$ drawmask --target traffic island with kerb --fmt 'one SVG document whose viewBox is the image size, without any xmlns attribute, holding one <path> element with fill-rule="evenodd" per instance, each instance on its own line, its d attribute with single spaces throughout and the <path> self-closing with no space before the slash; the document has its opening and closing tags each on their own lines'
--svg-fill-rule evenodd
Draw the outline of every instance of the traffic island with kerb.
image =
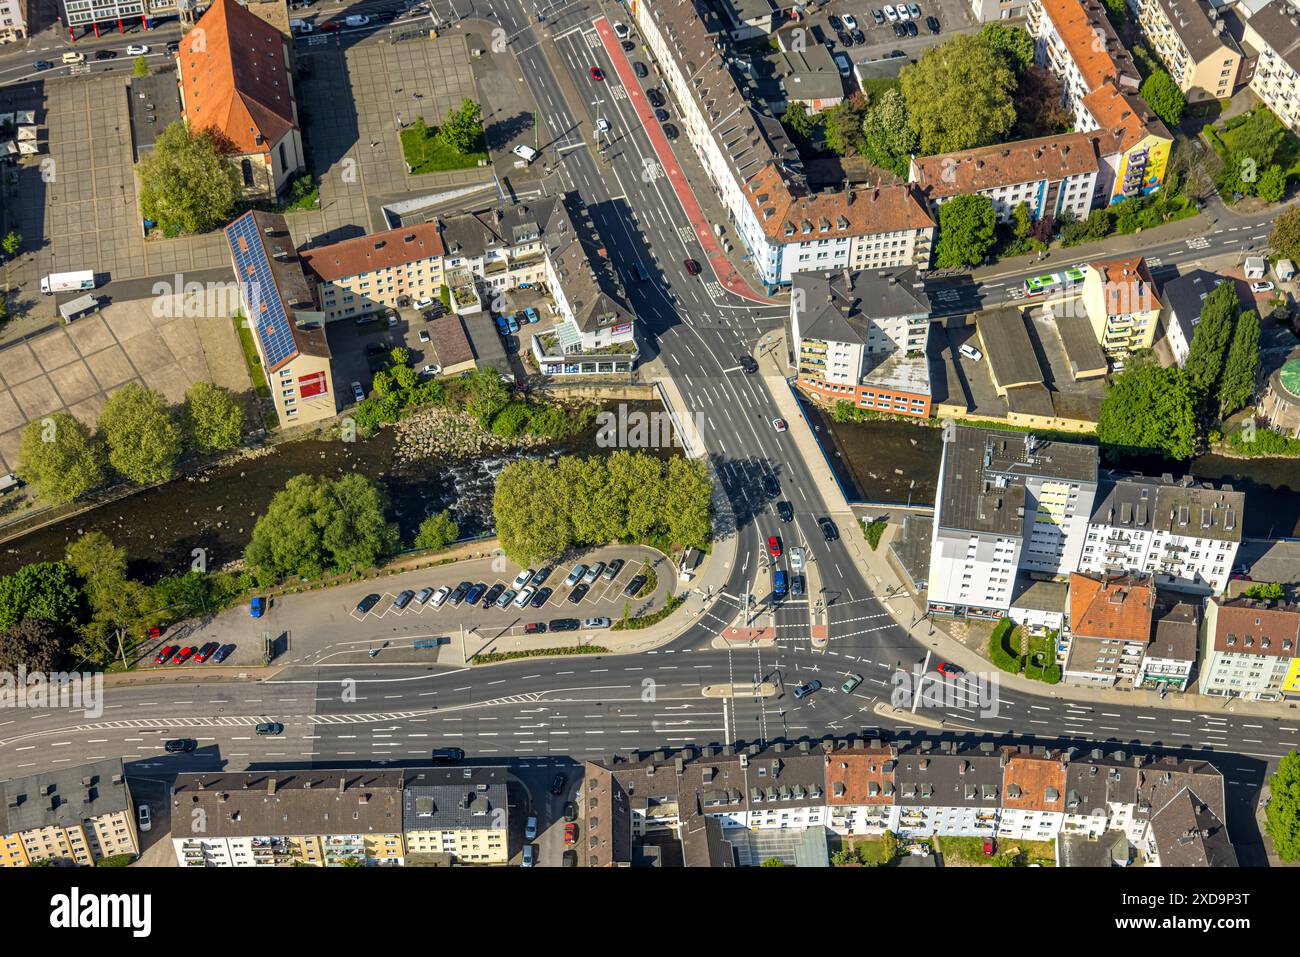
<svg viewBox="0 0 1300 957">
<path fill-rule="evenodd" d="M 701 696 L 708 698 L 742 698 L 775 697 L 779 692 L 777 686 L 770 682 L 761 682 L 756 685 L 751 682 L 732 682 L 713 685 L 706 685 L 701 690 Z"/>
</svg>

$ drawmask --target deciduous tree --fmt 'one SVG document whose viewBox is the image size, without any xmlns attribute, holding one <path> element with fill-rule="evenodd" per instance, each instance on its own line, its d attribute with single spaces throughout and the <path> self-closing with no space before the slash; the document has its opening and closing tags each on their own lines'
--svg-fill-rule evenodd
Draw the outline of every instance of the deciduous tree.
<svg viewBox="0 0 1300 957">
<path fill-rule="evenodd" d="M 109 463 L 118 473 L 142 485 L 171 478 L 182 448 L 181 432 L 164 397 L 155 391 L 132 381 L 109 397 L 100 413 L 99 422 L 107 443 Z"/>
<path fill-rule="evenodd" d="M 1180 122 L 1186 103 L 1184 94 L 1168 73 L 1157 69 L 1142 84 L 1139 91 L 1141 96 L 1161 120 L 1171 129 L 1175 128 Z"/>
<path fill-rule="evenodd" d="M 1159 452 L 1172 459 L 1185 460 L 1195 453 L 1196 421 L 1193 393 L 1187 374 L 1180 368 L 1162 368 L 1150 361 L 1130 363 L 1115 379 L 1101 403 L 1097 432 L 1098 439 L 1103 445 L 1130 452 L 1143 453 Z"/>
<path fill-rule="evenodd" d="M 448 145 L 462 153 L 469 153 L 480 149 L 484 133 L 481 122 L 481 106 L 467 98 L 463 98 L 460 106 L 447 114 L 438 132 L 438 136 Z"/>
<path fill-rule="evenodd" d="M 1254 394 L 1259 360 L 1260 321 L 1254 310 L 1249 310 L 1238 316 L 1224 362 L 1219 388 L 1219 412 L 1221 419 L 1244 407 Z"/>
<path fill-rule="evenodd" d="M 1275 220 L 1269 239 L 1270 245 L 1280 257 L 1295 260 L 1300 259 L 1300 208 L 1290 208 L 1281 213 Z"/>
<path fill-rule="evenodd" d="M 939 206 L 939 237 L 936 246 L 936 263 L 941 268 L 979 265 L 992 247 L 995 239 L 996 215 L 989 197 L 977 194 L 966 194 L 955 197 Z"/>
<path fill-rule="evenodd" d="M 66 562 L 36 562 L 23 566 L 10 575 L 0 577 L 0 629 L 9 629 L 25 618 L 39 618 L 61 627 L 71 626 L 80 621 L 84 608 L 84 596 L 73 570 Z"/>
<path fill-rule="evenodd" d="M 23 666 L 29 672 L 40 672 L 47 675 L 55 671 L 66 651 L 66 631 L 43 619 L 28 617 L 0 633 L 0 670 L 13 675 Z"/>
<path fill-rule="evenodd" d="M 1197 394 L 1204 397 L 1212 394 L 1221 373 L 1226 352 L 1240 305 L 1233 282 L 1219 284 L 1203 301 L 1199 321 L 1195 328 L 1184 367 L 1190 384 Z"/>
<path fill-rule="evenodd" d="M 456 541 L 460 533 L 458 524 L 454 520 L 449 510 L 445 509 L 427 518 L 420 525 L 414 543 L 416 547 L 427 549 L 441 549 Z"/>
<path fill-rule="evenodd" d="M 104 482 L 104 451 L 102 445 L 86 426 L 66 412 L 57 412 L 42 419 L 30 422 L 21 433 L 17 473 L 20 478 L 34 487 L 41 499 L 50 504 L 62 504 L 76 499 Z"/>
<path fill-rule="evenodd" d="M 932 154 L 967 149 L 995 142 L 1012 128 L 1016 119 L 1012 95 L 1016 87 L 1016 74 L 1003 57 L 977 36 L 959 35 L 925 53 L 917 64 L 901 71 L 901 82 L 911 127 L 918 137 L 921 153 Z"/>
<path fill-rule="evenodd" d="M 140 205 L 144 216 L 155 221 L 167 235 L 206 232 L 226 222 L 240 194 L 239 181 L 233 165 L 219 151 L 213 138 L 206 132 L 192 130 L 179 120 L 165 127 L 152 150 L 144 154 L 136 168 L 140 185 Z"/>
<path fill-rule="evenodd" d="M 210 382 L 198 381 L 189 387 L 181 412 L 181 420 L 186 440 L 194 448 L 203 452 L 225 451 L 235 447 L 239 443 L 244 423 L 244 412 L 238 402 L 228 390 Z"/>
<path fill-rule="evenodd" d="M 1288 862 L 1300 860 L 1300 755 L 1294 750 L 1281 758 L 1277 770 L 1269 779 L 1270 797 L 1266 812 L 1266 831 L 1273 841 L 1274 849 L 1281 859 Z"/>
</svg>

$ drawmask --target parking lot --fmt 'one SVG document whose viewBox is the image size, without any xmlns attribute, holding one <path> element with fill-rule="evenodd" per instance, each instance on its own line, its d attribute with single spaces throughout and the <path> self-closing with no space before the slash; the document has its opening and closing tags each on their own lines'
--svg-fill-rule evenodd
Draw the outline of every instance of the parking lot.
<svg viewBox="0 0 1300 957">
<path fill-rule="evenodd" d="M 145 667 L 177 668 L 176 664 L 156 665 L 153 657 L 166 645 L 199 648 L 211 642 L 238 646 L 224 665 L 242 667 L 261 664 L 267 637 L 277 643 L 278 663 L 302 662 L 323 665 L 425 661 L 459 664 L 468 656 L 502 648 L 512 639 L 524 639 L 528 624 L 562 618 L 619 620 L 626 610 L 632 617 L 659 608 L 675 580 L 675 570 L 661 554 L 641 546 L 615 546 L 594 551 L 555 567 L 541 587 L 553 590 L 539 607 L 484 607 L 486 594 L 507 592 L 521 569 L 501 556 L 406 572 L 383 579 L 275 598 L 261 618 L 251 618 L 247 604 L 227 610 L 210 621 L 183 623 L 169 629 L 148 649 Z M 466 581 L 483 587 L 477 604 L 446 602 L 440 607 L 413 599 L 400 608 L 397 599 L 403 592 L 455 587 Z M 612 580 L 599 578 L 583 593 L 563 583 L 572 568 L 579 563 L 612 562 L 620 558 L 625 563 Z M 607 627 L 580 626 L 573 630 L 527 636 L 545 646 L 598 641 Z M 648 562 L 653 565 L 656 581 L 654 591 L 635 598 L 623 592 Z M 359 611 L 362 601 L 373 594 L 379 597 L 370 607 Z"/>
<path fill-rule="evenodd" d="M 855 0 L 837 0 L 822 8 L 806 22 L 815 42 L 829 42 L 832 52 L 844 51 L 854 64 L 880 58 L 895 49 L 901 50 L 914 61 L 921 53 L 957 32 L 970 32 L 979 29 L 968 4 L 959 0 L 930 0 L 908 5 L 917 7 L 920 15 L 890 18 L 886 15 L 886 5 Z M 916 25 L 916 36 L 896 35 L 895 24 L 904 25 L 910 21 Z M 931 16 L 937 21 L 938 33 L 933 32 L 927 21 Z M 881 23 L 877 21 L 872 11 L 879 11 Z M 852 26 L 845 20 L 846 16 L 852 18 Z"/>
</svg>

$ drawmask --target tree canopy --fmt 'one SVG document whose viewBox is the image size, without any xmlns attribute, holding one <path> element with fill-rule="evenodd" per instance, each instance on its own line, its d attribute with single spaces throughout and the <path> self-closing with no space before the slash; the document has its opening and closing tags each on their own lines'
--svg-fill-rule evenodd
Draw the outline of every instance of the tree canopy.
<svg viewBox="0 0 1300 957">
<path fill-rule="evenodd" d="M 875 104 L 870 107 L 862 124 L 862 135 L 865 156 L 876 165 L 889 170 L 901 177 L 906 175 L 910 156 L 916 151 L 918 143 L 916 135 L 909 124 L 906 102 L 901 90 L 892 88 L 883 93 Z"/>
<path fill-rule="evenodd" d="M 240 194 L 238 176 L 232 164 L 220 152 L 214 139 L 206 131 L 193 131 L 179 120 L 168 125 L 159 135 L 152 150 L 143 155 L 136 167 L 140 186 L 140 205 L 144 216 L 155 221 L 166 235 L 205 232 L 225 224 Z"/>
<path fill-rule="evenodd" d="M 1233 282 L 1220 283 L 1203 301 L 1199 321 L 1195 327 L 1187 358 L 1183 366 L 1193 389 L 1201 396 L 1210 395 L 1219 379 L 1240 305 Z"/>
<path fill-rule="evenodd" d="M 481 106 L 468 98 L 463 98 L 460 106 L 448 113 L 439 129 L 438 136 L 449 146 L 462 153 L 474 152 L 480 149 L 484 133 L 481 121 Z"/>
<path fill-rule="evenodd" d="M 103 483 L 105 476 L 103 447 L 89 429 L 67 412 L 56 412 L 42 419 L 30 422 L 21 433 L 17 473 L 22 480 L 34 487 L 41 499 L 50 504 L 62 504 L 76 499 Z"/>
<path fill-rule="evenodd" d="M 0 670 L 13 675 L 24 665 L 28 672 L 40 672 L 48 674 L 56 670 L 66 651 L 65 633 L 51 622 L 39 618 L 27 617 L 0 633 Z"/>
<path fill-rule="evenodd" d="M 939 206 L 939 236 L 935 247 L 936 265 L 940 268 L 980 265 L 995 242 L 996 216 L 990 197 L 978 194 L 958 195 Z"/>
<path fill-rule="evenodd" d="M 1269 779 L 1270 798 L 1266 811 L 1266 831 L 1272 839 L 1275 851 L 1282 860 L 1289 862 L 1300 860 L 1300 755 L 1294 750 L 1281 758 L 1277 770 Z"/>
<path fill-rule="evenodd" d="M 234 448 L 240 441 L 244 424 L 244 412 L 236 399 L 228 390 L 210 382 L 197 381 L 187 390 L 185 400 L 181 410 L 181 419 L 186 439 L 193 448 L 203 452 L 225 451 Z"/>
<path fill-rule="evenodd" d="M 109 462 L 115 470 L 132 481 L 143 484 L 166 480 L 171 477 L 182 449 L 181 432 L 164 397 L 160 393 L 132 381 L 109 396 L 100 414 L 99 425 L 107 441 Z"/>
<path fill-rule="evenodd" d="M 440 549 L 456 541 L 460 533 L 459 526 L 454 520 L 449 510 L 445 509 L 440 512 L 426 518 L 419 527 L 414 543 L 416 547 L 427 549 Z"/>
<path fill-rule="evenodd" d="M 60 627 L 73 625 L 79 621 L 83 610 L 83 595 L 73 569 L 64 562 L 37 562 L 22 567 L 10 575 L 0 577 L 0 629 L 8 630 L 26 618 L 42 619 Z"/>
<path fill-rule="evenodd" d="M 1032 36 L 1024 27 L 998 23 L 987 23 L 976 36 L 1019 75 L 1023 75 L 1034 63 L 1035 42 Z"/>
<path fill-rule="evenodd" d="M 1260 363 L 1259 346 L 1261 329 L 1259 318 L 1253 310 L 1249 310 L 1238 316 L 1224 363 L 1219 385 L 1218 402 L 1220 418 L 1225 417 L 1246 406 L 1254 394 L 1257 372 Z"/>
<path fill-rule="evenodd" d="M 967 149 L 997 142 L 1016 122 L 1013 94 L 1017 86 L 1016 74 L 1004 55 L 977 35 L 957 35 L 943 44 L 929 49 L 914 66 L 904 68 L 900 76 L 911 128 L 918 138 L 920 152 L 933 154 Z"/>
<path fill-rule="evenodd" d="M 1282 212 L 1274 221 L 1269 240 L 1270 245 L 1280 257 L 1296 260 L 1300 260 L 1300 208 L 1292 207 Z"/>
<path fill-rule="evenodd" d="M 377 485 L 356 473 L 335 480 L 308 474 L 295 475 L 272 500 L 265 514 L 258 519 L 243 557 L 260 582 L 267 584 L 288 576 L 316 577 L 329 572 L 343 572 L 375 565 L 378 560 L 396 549 L 398 542 L 397 528 L 384 519 L 388 501 Z"/>
<path fill-rule="evenodd" d="M 1189 377 L 1183 369 L 1162 367 L 1152 362 L 1132 361 L 1115 379 L 1102 401 L 1097 429 L 1098 440 L 1104 445 L 1140 454 L 1158 452 L 1171 459 L 1184 460 L 1194 455 L 1197 432 L 1194 397 Z"/>
<path fill-rule="evenodd" d="M 1140 87 L 1140 95 L 1163 122 L 1171 129 L 1177 127 L 1181 120 L 1186 103 L 1184 94 L 1169 74 L 1160 69 L 1150 74 Z"/>
</svg>

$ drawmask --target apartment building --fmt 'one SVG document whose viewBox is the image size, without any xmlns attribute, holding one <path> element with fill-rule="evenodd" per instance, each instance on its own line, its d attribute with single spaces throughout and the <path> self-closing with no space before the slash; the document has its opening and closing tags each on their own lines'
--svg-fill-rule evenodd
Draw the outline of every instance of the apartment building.
<svg viewBox="0 0 1300 957">
<path fill-rule="evenodd" d="M 507 768 L 470 766 L 424 769 L 406 773 L 403 782 L 402 817 L 407 863 L 414 863 L 418 855 L 449 855 L 456 864 L 505 864 L 509 862 L 509 817 L 507 793 Z"/>
<path fill-rule="evenodd" d="M 437 298 L 443 282 L 443 257 L 445 251 L 437 223 L 424 223 L 354 238 L 323 246 L 303 250 L 299 256 L 315 286 L 317 300 L 327 321 L 357 317 L 385 309 Z"/>
<path fill-rule="evenodd" d="M 23 867 L 45 862 L 89 867 L 104 859 L 122 855 L 138 855 L 140 850 L 134 808 L 120 757 L 60 768 L 0 783 L 4 803 L 0 810 L 0 867 Z"/>
<path fill-rule="evenodd" d="M 1026 26 L 1035 40 L 1036 60 L 1048 68 L 1062 81 L 1064 105 L 1073 112 L 1075 130 L 1090 135 L 1099 163 L 1092 206 L 1105 205 L 1156 191 L 1163 183 L 1172 146 L 1172 136 L 1138 94 L 1140 76 L 1132 57 L 1113 29 L 1100 0 L 1030 0 Z"/>
<path fill-rule="evenodd" d="M 955 196 L 976 194 L 989 197 L 999 221 L 1009 221 L 1020 204 L 1026 204 L 1033 218 L 1070 216 L 1084 219 L 1091 208 L 1100 167 L 1090 138 L 1081 133 L 1068 133 L 925 157 L 912 156 L 909 167 L 909 181 L 915 184 L 937 217 L 939 205 Z"/>
<path fill-rule="evenodd" d="M 1025 16 L 1032 0 L 970 0 L 972 12 L 977 22 L 984 23 L 999 20 L 1015 19 Z"/>
<path fill-rule="evenodd" d="M 266 867 L 304 865 L 321 866 L 400 866 L 403 862 L 403 772 L 394 770 L 274 771 L 178 774 L 171 793 L 172 844 L 181 867 Z"/>
<path fill-rule="evenodd" d="M 1098 453 L 1096 447 L 1036 439 L 1030 434 L 961 426 L 946 426 L 936 501 L 936 514 L 931 542 L 928 611 L 935 615 L 999 618 L 1009 613 L 1018 571 L 1047 579 L 1067 575 L 1077 567 L 1097 486 Z"/>
<path fill-rule="evenodd" d="M 1064 654 L 1063 677 L 1067 683 L 1111 688 L 1117 684 L 1135 685 L 1151 634 L 1156 595 L 1155 585 L 1149 576 L 1130 574 L 1114 576 L 1093 576 L 1076 573 L 1070 576 L 1069 597 L 1069 625 Z"/>
<path fill-rule="evenodd" d="M 782 3 L 777 0 L 721 0 L 719 7 L 726 21 L 729 37 L 737 42 L 771 34 L 796 16 L 797 5 L 793 3 Z"/>
<path fill-rule="evenodd" d="M 0 44 L 18 41 L 27 38 L 27 14 L 28 0 L 0 0 Z"/>
<path fill-rule="evenodd" d="M 745 98 L 727 66 L 721 27 L 702 2 L 695 0 L 653 0 L 636 5 L 637 24 L 679 106 L 679 123 L 705 169 L 739 239 L 747 249 L 757 273 L 769 290 L 790 283 L 794 273 L 813 270 L 881 268 L 928 264 L 935 230 L 934 219 L 911 185 L 811 192 L 798 153 L 774 118 L 757 111 Z"/>
<path fill-rule="evenodd" d="M 136 22 L 143 22 L 149 7 L 145 0 L 62 0 L 62 21 L 67 27 L 69 35 L 75 39 L 77 28 L 91 28 L 95 36 L 100 36 L 101 26 L 116 31 L 123 31 L 126 25 L 134 26 Z"/>
<path fill-rule="evenodd" d="M 1203 694 L 1252 700 L 1273 701 L 1281 699 L 1300 641 L 1300 606 L 1241 598 L 1230 600 L 1212 598 L 1206 603 L 1200 687 Z"/>
<path fill-rule="evenodd" d="M 1200 594 L 1221 594 L 1226 586 L 1241 542 L 1245 494 L 1225 485 L 1218 489 L 1209 484 L 1203 486 L 1186 476 L 1176 481 L 1169 474 L 1156 479 L 1138 476 L 1106 481 L 1090 517 L 1077 569 L 1086 574 L 1116 574 L 1128 571 L 1153 576 L 1157 586 L 1173 591 Z"/>
<path fill-rule="evenodd" d="M 331 372 L 331 355 L 324 328 L 325 314 L 318 308 L 302 262 L 296 250 L 284 216 L 251 210 L 228 225 L 224 231 L 230 250 L 246 323 L 250 330 L 281 426 L 303 425 L 335 416 L 336 408 Z"/>
<path fill-rule="evenodd" d="M 1287 0 L 1271 0 L 1251 13 L 1247 5 L 1241 5 L 1238 10 L 1245 18 L 1242 31 L 1245 45 L 1257 53 L 1254 71 L 1250 79 L 1250 88 L 1281 121 L 1294 132 L 1300 132 L 1300 8 Z"/>
<path fill-rule="evenodd" d="M 635 337 L 635 319 L 622 284 L 599 235 L 576 194 L 569 194 L 563 202 L 557 202 L 543 233 L 544 277 L 560 321 L 553 329 L 532 335 L 532 353 L 542 375 L 608 374 L 629 373 L 637 361 L 638 349 Z"/>
<path fill-rule="evenodd" d="M 1200 621 L 1200 603 L 1188 601 L 1176 596 L 1157 591 L 1157 605 L 1152 635 L 1135 679 L 1135 686 L 1148 689 L 1185 691 L 1198 656 Z"/>
<path fill-rule="evenodd" d="M 1133 351 L 1152 348 L 1162 305 L 1149 269 L 1143 256 L 1132 256 L 1126 258 L 1094 261 L 1088 264 L 1082 290 L 1082 302 L 1097 339 L 1111 365 L 1120 365 Z"/>
<path fill-rule="evenodd" d="M 1161 295 L 1168 341 L 1176 364 L 1182 367 L 1189 353 L 1195 327 L 1199 322 L 1204 300 L 1220 283 L 1233 281 L 1226 277 L 1198 268 L 1165 283 Z"/>
<path fill-rule="evenodd" d="M 796 273 L 791 298 L 791 342 L 799 371 L 797 383 L 806 390 L 831 401 L 844 400 L 863 408 L 928 418 L 931 396 L 928 363 L 925 354 L 931 306 L 915 268 L 873 271 Z"/>
<path fill-rule="evenodd" d="M 1217 6 L 1206 0 L 1126 0 L 1156 54 L 1190 103 L 1230 98 L 1237 84 L 1249 80 L 1249 65 L 1240 46 L 1228 30 Z"/>
<path fill-rule="evenodd" d="M 529 287 L 544 281 L 546 276 L 544 232 L 552 228 L 552 219 L 556 218 L 556 228 L 567 218 L 562 197 L 552 197 L 444 218 L 440 224 L 447 272 L 473 275 L 494 291 Z"/>
<path fill-rule="evenodd" d="M 1223 776 L 1207 762 L 1091 751 L 922 738 L 893 741 L 880 740 L 824 741 L 819 748 L 801 745 L 687 748 L 675 754 L 616 755 L 606 762 L 588 762 L 584 769 L 583 816 L 589 829 L 591 866 L 628 866 L 650 847 L 664 863 L 675 837 L 685 866 L 730 866 L 759 863 L 753 843 L 780 846 L 783 858 L 796 857 L 808 839 L 825 842 L 827 833 L 843 836 L 879 835 L 887 830 L 902 838 L 925 839 L 935 835 L 1048 841 L 1075 834 L 1086 840 L 1113 831 L 1122 835 L 1128 860 L 1130 842 L 1151 866 L 1235 866 L 1235 855 L 1226 837 Z M 1184 824 L 1188 808 L 1203 825 L 1194 836 Z"/>
<path fill-rule="evenodd" d="M 202 42 L 182 41 L 175 59 L 184 120 L 191 129 L 214 131 L 218 145 L 236 167 L 244 198 L 276 198 L 294 176 L 307 168 L 294 91 L 290 39 L 277 28 L 232 0 L 215 0 L 193 28 Z"/>
</svg>

